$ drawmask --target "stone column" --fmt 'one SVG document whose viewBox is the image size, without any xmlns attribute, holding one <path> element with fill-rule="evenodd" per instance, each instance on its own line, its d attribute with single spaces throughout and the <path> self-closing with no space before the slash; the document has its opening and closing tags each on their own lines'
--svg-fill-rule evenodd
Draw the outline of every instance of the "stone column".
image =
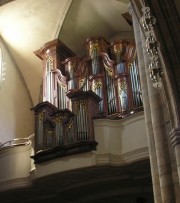
<svg viewBox="0 0 180 203">
<path fill-rule="evenodd" d="M 144 61 L 143 56 L 141 36 L 139 22 L 131 4 L 129 6 L 129 11 L 132 16 L 134 32 L 136 45 L 137 55 L 138 59 L 138 63 L 140 78 L 142 93 L 143 102 L 145 119 L 147 135 L 148 144 L 150 161 L 151 165 L 151 170 L 153 186 L 154 198 L 154 202 L 157 203 L 162 203 L 161 195 L 159 178 L 159 174 L 157 164 L 157 160 L 155 146 L 154 135 L 152 125 L 150 108 L 147 84 L 146 74 Z"/>
<path fill-rule="evenodd" d="M 175 128 L 171 130 L 170 135 L 171 143 L 174 148 L 176 157 L 177 167 L 178 172 L 179 184 L 180 182 L 180 128 Z"/>
<path fill-rule="evenodd" d="M 159 90 L 158 89 L 153 87 L 152 82 L 147 74 L 147 84 L 149 96 L 149 100 L 151 113 L 152 124 L 154 135 L 155 144 L 157 159 L 159 175 L 160 184 L 162 200 L 163 203 L 175 203 L 174 184 L 173 186 L 172 173 L 171 162 L 169 153 L 167 135 L 166 129 L 166 125 L 164 121 L 164 118 L 162 104 Z M 146 71 L 148 69 L 149 62 L 149 56 L 145 47 L 146 46 L 143 46 L 143 51 L 145 66 Z M 141 31 L 141 39 L 143 43 L 144 44 L 145 44 L 144 36 L 143 35 Z"/>
<path fill-rule="evenodd" d="M 153 14 L 156 18 L 156 32 L 158 39 L 161 44 L 161 52 L 163 56 L 163 60 L 160 60 L 165 64 L 164 73 L 166 81 L 166 90 L 168 95 L 169 109 L 170 114 L 171 118 L 171 123 L 172 129 L 170 133 L 170 139 L 171 143 L 174 148 L 175 156 L 177 164 L 178 180 L 180 185 L 180 171 L 179 167 L 180 159 L 179 153 L 180 154 L 179 140 L 180 118 L 180 79 L 179 81 L 180 69 L 176 67 L 180 67 L 180 51 L 179 53 L 180 46 L 179 29 L 180 31 L 179 16 L 176 7 L 175 1 L 163 0 L 163 4 L 161 0 L 146 0 L 145 2 L 150 6 Z M 180 193 L 178 190 L 177 194 Z M 175 175 L 175 169 L 174 171 Z"/>
</svg>

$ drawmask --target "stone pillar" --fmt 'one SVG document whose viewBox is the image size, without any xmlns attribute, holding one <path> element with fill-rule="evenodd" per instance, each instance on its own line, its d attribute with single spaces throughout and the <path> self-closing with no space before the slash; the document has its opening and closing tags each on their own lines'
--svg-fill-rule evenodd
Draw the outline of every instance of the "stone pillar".
<svg viewBox="0 0 180 203">
<path fill-rule="evenodd" d="M 180 56 L 179 51 L 180 47 L 179 30 L 180 30 L 179 17 L 176 6 L 175 1 L 163 0 L 156 0 L 157 1 L 150 0 L 146 0 L 146 4 L 151 7 L 151 11 L 156 18 L 156 32 L 158 39 L 161 44 L 160 49 L 161 47 L 161 52 L 163 56 L 163 62 L 165 65 L 165 73 L 167 86 L 166 90 L 168 95 L 169 105 L 169 110 L 171 118 L 171 125 L 172 129 L 170 133 L 170 139 L 172 146 L 174 149 L 178 173 L 178 182 L 180 179 L 180 174 L 178 165 L 180 161 L 179 155 L 180 153 L 177 141 L 179 136 L 180 120 L 180 82 L 179 77 L 180 73 L 180 69 L 178 68 L 180 64 Z M 174 172 L 175 174 L 175 169 Z"/>
<path fill-rule="evenodd" d="M 155 144 L 157 159 L 159 175 L 160 184 L 162 200 L 163 203 L 175 203 L 175 199 L 174 188 L 172 177 L 172 172 L 170 156 L 168 146 L 167 134 L 166 129 L 166 125 L 164 121 L 164 118 L 162 104 L 159 90 L 158 89 L 153 87 L 152 82 L 150 79 L 149 75 L 147 75 L 147 84 L 149 96 L 149 100 L 151 113 L 152 124 L 154 135 Z M 143 46 L 143 51 L 145 66 L 146 71 L 148 69 L 149 62 L 149 56 L 145 47 L 146 46 Z M 145 44 L 144 36 L 143 35 L 141 31 L 141 39 L 143 43 L 144 44 Z"/>
<path fill-rule="evenodd" d="M 170 135 L 171 143 L 174 148 L 176 157 L 177 167 L 178 172 L 179 184 L 180 182 L 180 128 L 175 128 L 171 130 Z"/>
<path fill-rule="evenodd" d="M 179 170 L 180 156 L 179 138 L 180 120 L 180 82 L 179 78 L 180 72 L 179 66 L 180 62 L 179 47 L 180 49 L 179 36 L 180 25 L 179 22 L 179 17 L 175 7 L 174 1 L 163 0 L 163 5 L 161 0 L 154 1 L 152 0 L 147 0 L 147 2 L 150 7 L 157 20 L 156 32 L 158 39 L 161 44 L 161 50 L 163 57 L 163 62 L 165 66 L 164 74 L 166 78 L 166 83 L 165 85 L 169 103 L 168 105 L 171 118 L 171 125 L 172 129 L 169 134 L 170 136 L 170 140 L 171 144 L 174 149 L 178 174 L 178 184 L 180 184 L 180 168 Z M 164 38 L 166 42 L 164 44 Z M 177 194 L 180 193 L 178 190 Z M 175 175 L 175 169 L 174 172 Z"/>
<path fill-rule="evenodd" d="M 147 136 L 148 144 L 150 161 L 151 165 L 151 170 L 153 186 L 154 198 L 154 202 L 156 203 L 160 203 L 162 202 L 161 195 L 159 178 L 159 174 L 157 164 L 157 160 L 155 146 L 154 135 L 152 125 L 150 108 L 148 92 L 147 85 L 146 72 L 144 67 L 145 67 L 144 61 L 143 59 L 142 44 L 140 30 L 139 22 L 135 13 L 133 10 L 132 4 L 130 4 L 129 7 L 129 11 L 132 16 L 134 32 L 135 37 L 137 54 L 138 60 L 139 71 L 140 77 L 141 87 L 143 98 L 144 113 L 145 117 Z"/>
</svg>

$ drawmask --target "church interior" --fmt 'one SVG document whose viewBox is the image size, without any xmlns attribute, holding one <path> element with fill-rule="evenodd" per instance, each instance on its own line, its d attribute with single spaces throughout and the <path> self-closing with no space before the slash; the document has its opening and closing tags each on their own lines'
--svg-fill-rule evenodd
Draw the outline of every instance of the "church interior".
<svg viewBox="0 0 180 203">
<path fill-rule="evenodd" d="M 47 0 L 0 0 L 0 202 L 7 203 L 15 202 L 30 203 L 43 202 L 84 203 L 180 203 L 180 79 L 180 39 L 179 35 L 180 25 L 180 2 L 176 0 Z"/>
</svg>

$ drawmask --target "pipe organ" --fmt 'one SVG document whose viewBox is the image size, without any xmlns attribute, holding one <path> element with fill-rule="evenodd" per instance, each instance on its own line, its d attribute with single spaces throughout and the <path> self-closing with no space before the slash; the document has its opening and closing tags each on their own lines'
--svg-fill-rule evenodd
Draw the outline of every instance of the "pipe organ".
<svg viewBox="0 0 180 203">
<path fill-rule="evenodd" d="M 43 62 L 43 101 L 33 108 L 35 116 L 35 128 L 36 140 L 35 149 L 36 153 L 33 157 L 36 163 L 48 160 L 56 157 L 84 151 L 94 150 L 97 144 L 94 139 L 93 124 L 93 118 L 110 118 L 115 119 L 122 118 L 136 111 L 142 110 L 141 92 L 137 64 L 135 44 L 131 43 L 126 40 L 122 40 L 111 44 L 101 37 L 97 38 L 92 37 L 87 39 L 84 44 L 86 49 L 87 56 L 83 58 L 77 57 L 67 46 L 57 39 L 47 43 L 35 53 Z"/>
</svg>

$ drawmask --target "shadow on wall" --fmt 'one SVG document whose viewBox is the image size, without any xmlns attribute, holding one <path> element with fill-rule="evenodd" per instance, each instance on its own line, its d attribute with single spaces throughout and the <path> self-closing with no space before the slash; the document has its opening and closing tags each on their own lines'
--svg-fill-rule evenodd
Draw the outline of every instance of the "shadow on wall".
<svg viewBox="0 0 180 203">
<path fill-rule="evenodd" d="M 29 95 L 28 89 L 20 71 L 19 70 L 17 65 L 6 45 L 2 38 L 0 38 L 0 45 L 2 49 L 3 60 L 5 64 L 5 79 L 2 84 L 0 91 L 0 114 L 1 118 L 0 127 L 1 142 L 3 143 L 12 139 L 20 137 L 20 138 L 27 137 L 34 132 L 33 122 L 33 113 L 29 110 L 32 106 L 32 101 Z"/>
</svg>

